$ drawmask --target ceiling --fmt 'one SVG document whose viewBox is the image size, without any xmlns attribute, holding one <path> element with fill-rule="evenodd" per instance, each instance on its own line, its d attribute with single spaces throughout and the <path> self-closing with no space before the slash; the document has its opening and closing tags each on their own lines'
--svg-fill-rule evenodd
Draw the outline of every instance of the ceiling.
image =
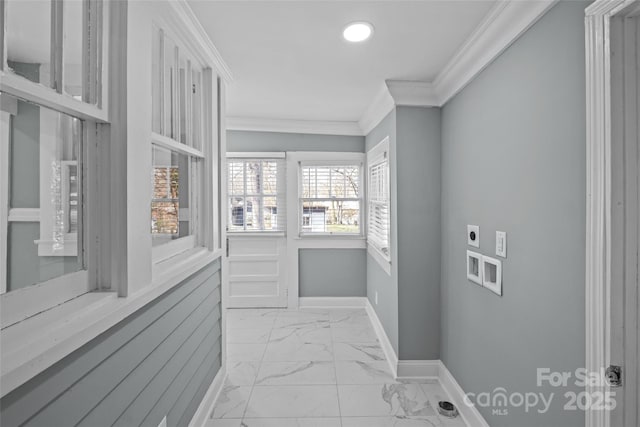
<svg viewBox="0 0 640 427">
<path fill-rule="evenodd" d="M 495 4 L 492 0 L 422 1 L 241 1 L 189 0 L 190 5 L 231 70 L 234 80 L 227 88 L 227 115 L 233 117 L 272 119 L 332 121 L 359 121 L 387 79 L 432 82 Z M 342 40 L 342 29 L 351 21 L 364 21 L 372 23 L 375 29 L 373 37 L 364 43 L 354 44 Z"/>
</svg>

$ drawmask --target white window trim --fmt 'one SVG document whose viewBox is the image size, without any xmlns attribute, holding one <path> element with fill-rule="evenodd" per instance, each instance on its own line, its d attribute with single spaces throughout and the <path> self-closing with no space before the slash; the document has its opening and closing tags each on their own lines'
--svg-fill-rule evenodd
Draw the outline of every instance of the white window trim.
<svg viewBox="0 0 640 427">
<path fill-rule="evenodd" d="M 288 174 L 288 183 L 294 191 L 288 191 L 288 224 L 294 224 L 295 228 L 288 227 L 288 231 L 297 239 L 330 239 L 353 240 L 365 240 L 366 238 L 363 220 L 366 211 L 364 194 L 366 194 L 366 184 L 363 178 L 366 157 L 364 153 L 348 152 L 287 152 L 288 164 L 288 171 L 293 167 L 294 183 L 291 178 L 292 174 Z M 360 165 L 360 195 L 358 199 L 360 203 L 360 233 L 304 233 L 301 229 L 301 198 L 302 190 L 301 169 L 306 166 Z M 291 221 L 295 217 L 295 222 Z"/>
<path fill-rule="evenodd" d="M 111 122 L 110 132 L 104 127 L 91 125 L 89 144 L 96 147 L 86 164 L 95 174 L 90 182 L 111 182 L 112 199 L 94 199 L 88 210 L 88 238 L 99 235 L 110 249 L 109 253 L 93 251 L 89 256 L 93 261 L 88 271 L 78 272 L 90 276 L 81 283 L 97 282 L 100 290 L 115 290 L 119 292 L 87 292 L 64 302 L 64 297 L 54 304 L 0 332 L 2 355 L 0 396 L 4 396 L 171 289 L 193 274 L 222 257 L 221 245 L 224 240 L 224 210 L 218 196 L 225 188 L 222 167 L 226 144 L 224 128 L 225 82 L 231 78 L 226 65 L 201 27 L 192 25 L 198 22 L 185 0 L 167 2 L 160 13 L 173 25 L 178 25 L 191 46 L 208 67 L 203 70 L 203 91 L 210 98 L 202 113 L 213 118 L 205 131 L 205 138 L 213 143 L 202 147 L 206 157 L 205 180 L 212 191 L 206 193 L 203 200 L 206 206 L 205 217 L 212 219 L 205 224 L 204 247 L 197 247 L 154 265 L 134 265 L 137 254 L 130 254 L 132 232 L 127 214 L 128 200 L 127 162 L 131 149 L 127 144 L 136 145 L 137 141 L 130 141 L 126 111 L 117 107 L 127 100 L 126 85 L 116 84 L 127 79 L 126 62 L 112 60 L 107 67 L 107 56 L 125 54 L 128 41 L 121 37 L 131 3 L 105 1 L 105 14 L 114 16 L 109 26 L 105 15 L 105 28 L 110 28 L 103 40 L 103 92 L 109 94 L 109 99 L 103 97 L 101 109 L 84 104 L 71 98 L 58 100 L 55 92 L 21 78 L 0 71 L 0 90 L 22 98 L 27 98 L 70 115 L 99 124 Z M 138 284 L 130 280 L 148 277 L 140 271 L 150 267 L 158 274 Z M 24 91 L 7 90 L 7 81 L 17 81 L 17 86 L 28 88 Z M 225 361 L 225 318 L 222 318 L 222 360 Z M 96 139 L 110 135 L 112 144 L 97 144 Z M 34 212 L 14 212 L 16 218 L 26 215 L 32 217 Z M 101 212 L 106 212 L 107 222 L 95 220 Z M 100 163 L 99 158 L 111 158 L 109 164 Z M 51 316 L 59 319 L 54 323 L 46 322 Z M 108 74 L 114 83 L 107 88 Z M 14 339 L 16 335 L 22 337 L 21 344 Z M 107 38 L 114 48 L 107 49 Z M 34 289 L 46 283 L 29 287 Z M 39 96 L 31 96 L 29 90 Z M 25 288 L 25 293 L 33 290 Z"/>
<path fill-rule="evenodd" d="M 226 159 L 244 159 L 242 158 L 249 159 L 286 159 L 286 152 L 226 152 Z"/>
<path fill-rule="evenodd" d="M 152 278 L 156 278 L 162 269 L 159 264 L 195 248 L 206 247 L 213 250 L 215 236 L 209 236 L 208 232 L 217 233 L 215 207 L 218 202 L 210 198 L 212 194 L 217 194 L 216 180 L 221 178 L 214 176 L 214 167 L 220 164 L 212 146 L 220 143 L 218 132 L 211 132 L 212 129 L 218 130 L 218 105 L 213 93 L 218 96 L 219 87 L 208 84 L 212 77 L 217 78 L 210 65 L 197 54 L 190 35 L 179 34 L 176 30 L 173 22 L 160 20 L 152 25 L 153 31 L 159 31 L 162 37 L 168 37 L 177 48 L 186 53 L 187 69 L 190 63 L 195 64 L 202 68 L 202 96 L 200 100 L 202 110 L 199 115 L 202 131 L 200 142 L 202 151 L 187 144 L 182 143 L 172 138 L 150 130 L 150 138 L 151 146 L 155 145 L 193 158 L 202 160 L 199 171 L 192 171 L 189 181 L 191 220 L 196 229 L 192 234 L 167 243 L 152 247 Z M 164 111 L 166 106 L 163 99 L 161 110 L 161 126 L 164 127 Z M 163 52 L 159 67 L 164 74 Z M 174 105 L 169 107 L 175 109 L 178 101 L 175 96 Z M 187 107 L 191 110 L 191 101 Z M 161 96 L 165 97 L 163 90 Z M 196 194 L 197 200 L 193 201 Z M 187 132 L 191 133 L 190 127 Z"/>
<path fill-rule="evenodd" d="M 8 71 L 6 52 L 3 36 L 0 63 L 0 91 L 17 98 L 81 119 L 84 123 L 82 152 L 79 156 L 86 156 L 96 136 L 89 136 L 87 128 L 96 129 L 91 123 L 103 124 L 109 122 L 108 99 L 109 87 L 107 70 L 110 50 L 109 45 L 109 13 L 103 13 L 103 8 L 98 8 L 95 15 L 100 23 L 95 28 L 103 32 L 99 37 L 102 44 L 100 50 L 100 70 L 92 69 L 92 73 L 98 71 L 102 81 L 91 83 L 87 90 L 97 92 L 97 104 L 93 105 L 76 99 L 62 91 L 62 77 L 64 60 L 61 55 L 56 55 L 55 62 L 51 64 L 57 89 L 46 87 Z M 3 314 L 0 328 L 4 329 L 16 319 L 21 321 L 88 292 L 97 286 L 87 267 L 85 269 L 0 295 L 0 307 Z M 2 199 L 0 225 L 5 231 L 10 221 L 26 221 L 25 214 L 34 219 L 33 215 L 38 211 L 38 223 L 40 219 L 40 209 L 12 209 L 7 213 L 9 186 L 1 185 Z M 4 252 L 2 261 L 3 265 L 1 273 L 4 287 L 6 292 L 7 265 L 7 236 L 3 230 Z M 51 38 L 51 49 L 61 50 L 63 41 L 61 36 Z M 52 16 L 53 27 L 62 29 L 62 14 Z M 42 241 L 42 254 L 49 253 L 50 242 Z M 111 2 L 104 2 L 102 7 L 106 9 Z M 5 17 L 5 10 L 1 9 L 0 16 Z M 0 8 L 7 7 L 5 2 L 0 4 Z M 83 246 L 85 252 L 90 249 Z M 86 211 L 83 220 L 87 219 Z M 40 254 L 40 241 L 38 240 L 39 250 Z M 9 181 L 8 176 L 4 183 Z"/>
<path fill-rule="evenodd" d="M 9 202 L 9 144 L 0 144 L 0 294 L 6 293 L 7 277 L 7 260 L 8 228 L 9 214 L 8 210 Z M 2 111 L 0 111 L 0 131 L 6 134 L 0 135 L 0 140 L 8 140 L 9 136 L 9 132 L 10 113 Z"/>
<path fill-rule="evenodd" d="M 389 225 L 388 248 L 388 254 L 383 253 L 380 248 L 368 239 L 367 240 L 367 251 L 376 261 L 387 274 L 391 275 L 391 205 L 390 207 L 391 201 L 390 193 L 391 187 L 391 177 L 390 173 L 388 178 L 389 190 L 388 198 L 389 208 Z M 369 180 L 369 169 L 370 165 L 375 163 L 387 156 L 386 157 L 390 167 L 389 155 L 390 151 L 389 140 L 388 136 L 367 152 L 367 165 L 366 169 L 367 173 L 367 185 Z M 369 204 L 369 193 L 367 192 L 366 208 L 367 212 L 367 237 L 369 228 L 368 213 L 370 207 Z"/>
</svg>

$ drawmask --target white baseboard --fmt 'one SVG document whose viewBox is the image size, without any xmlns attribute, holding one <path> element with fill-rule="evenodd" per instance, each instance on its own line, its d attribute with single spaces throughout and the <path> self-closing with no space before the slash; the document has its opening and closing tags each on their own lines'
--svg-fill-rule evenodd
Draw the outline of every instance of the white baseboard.
<svg viewBox="0 0 640 427">
<path fill-rule="evenodd" d="M 208 414 L 211 412 L 223 387 L 226 376 L 226 368 L 223 364 L 215 377 L 197 409 L 189 424 L 189 427 L 204 427 L 207 421 Z"/>
<path fill-rule="evenodd" d="M 382 348 L 390 367 L 392 373 L 396 378 L 398 374 L 398 356 L 393 348 L 381 322 L 380 321 L 375 310 L 368 299 L 365 297 L 365 307 Z"/>
<path fill-rule="evenodd" d="M 439 361 L 439 374 L 438 379 L 442 387 L 457 408 L 461 417 L 467 426 L 480 427 L 490 427 L 486 421 L 475 406 L 470 406 L 465 403 L 465 393 L 451 373 L 441 361 Z"/>
<path fill-rule="evenodd" d="M 438 360 L 399 360 L 397 370 L 397 379 L 438 379 L 439 375 L 441 362 Z"/>
<path fill-rule="evenodd" d="M 366 297 L 299 297 L 299 307 L 302 308 L 365 308 L 368 301 Z"/>
</svg>

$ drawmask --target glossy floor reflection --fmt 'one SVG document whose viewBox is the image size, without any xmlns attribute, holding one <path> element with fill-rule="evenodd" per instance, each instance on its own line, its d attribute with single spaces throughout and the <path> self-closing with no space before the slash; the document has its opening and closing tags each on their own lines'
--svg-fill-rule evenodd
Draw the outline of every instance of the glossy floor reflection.
<svg viewBox="0 0 640 427">
<path fill-rule="evenodd" d="M 446 396 L 438 381 L 399 382 L 394 379 L 365 309 L 303 309 L 296 311 L 259 309 L 233 309 L 227 311 L 227 332 L 228 379 L 208 419 L 207 427 L 406 427 L 422 426 L 465 427 L 461 419 L 447 419 L 438 415 L 436 409 L 437 402 Z"/>
</svg>

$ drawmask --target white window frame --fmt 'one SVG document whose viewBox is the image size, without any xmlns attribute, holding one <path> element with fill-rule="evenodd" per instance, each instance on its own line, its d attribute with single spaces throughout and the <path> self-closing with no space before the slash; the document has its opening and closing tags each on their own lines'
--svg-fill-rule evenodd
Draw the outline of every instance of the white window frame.
<svg viewBox="0 0 640 427">
<path fill-rule="evenodd" d="M 98 31 L 91 34 L 90 39 L 101 41 L 101 46 L 86 45 L 82 60 L 93 64 L 88 71 L 98 79 L 87 78 L 86 92 L 96 99 L 96 105 L 83 102 L 64 92 L 63 87 L 64 59 L 63 50 L 63 2 L 54 3 L 55 12 L 51 15 L 52 27 L 51 50 L 57 54 L 52 56 L 52 88 L 31 81 L 10 71 L 7 62 L 5 30 L 7 2 L 0 2 L 0 15 L 3 25 L 0 35 L 0 92 L 36 105 L 75 117 L 83 121 L 82 160 L 93 158 L 96 153 L 95 148 L 101 135 L 98 128 L 108 123 L 109 87 L 106 77 L 109 57 L 109 42 L 103 29 L 109 28 L 109 13 L 103 12 L 107 2 L 93 0 L 89 3 L 93 20 L 87 31 Z M 95 272 L 99 267 L 88 260 L 87 253 L 96 252 L 95 239 L 87 238 L 98 232 L 93 225 L 98 219 L 90 219 L 89 208 L 83 198 L 83 219 L 81 223 L 82 251 L 77 254 L 83 267 L 80 271 L 61 276 L 0 295 L 0 325 L 2 329 L 98 288 Z M 7 229 L 9 222 L 23 221 L 40 222 L 40 209 L 8 209 L 9 178 L 2 180 L 0 192 L 2 200 L 0 220 L 3 242 L 0 261 L 3 265 L 0 275 L 4 285 L 2 291 L 6 291 Z M 90 182 L 97 173 L 90 161 L 84 167 L 85 181 Z M 84 192 L 97 191 L 97 184 L 85 186 Z M 89 55 L 95 55 L 92 61 L 88 61 Z M 8 121 L 8 115 L 3 114 L 3 120 Z"/>
<path fill-rule="evenodd" d="M 281 230 L 230 230 L 229 223 L 232 219 L 230 212 L 227 212 L 227 234 L 232 235 L 251 235 L 253 234 L 273 236 L 285 236 L 288 222 L 287 207 L 287 191 L 286 180 L 287 182 L 286 161 L 287 156 L 285 152 L 227 152 L 226 159 L 225 175 L 228 183 L 228 162 L 233 159 L 242 160 L 274 160 L 281 161 L 283 170 L 277 170 L 277 185 L 279 189 L 276 195 L 267 197 L 275 197 L 278 202 L 278 218 L 280 221 L 280 215 L 284 215 L 284 221 L 285 227 Z M 225 203 L 229 206 L 229 200 L 231 196 L 227 188 Z"/>
<path fill-rule="evenodd" d="M 192 65 L 197 66 L 202 72 L 200 105 L 201 109 L 198 115 L 200 122 L 200 135 L 197 139 L 203 148 L 193 146 L 194 137 L 191 126 L 193 118 L 192 90 L 185 90 L 187 115 L 186 143 L 183 143 L 166 135 L 160 134 L 151 130 L 150 135 L 151 147 L 155 146 L 188 156 L 189 160 L 197 158 L 196 167 L 190 172 L 189 181 L 190 203 L 189 203 L 191 234 L 157 246 L 152 247 L 152 262 L 154 266 L 154 276 L 161 274 L 160 264 L 169 259 L 193 249 L 208 246 L 205 237 L 208 222 L 212 222 L 213 218 L 207 218 L 206 194 L 213 193 L 213 185 L 207 177 L 211 176 L 214 163 L 214 153 L 210 146 L 216 138 L 206 132 L 214 118 L 207 113 L 207 107 L 212 100 L 211 92 L 205 83 L 207 76 L 211 71 L 191 50 L 188 42 L 174 33 L 166 24 L 155 22 L 151 29 L 159 35 L 160 52 L 159 65 L 161 90 L 159 91 L 160 99 L 151 101 L 160 103 L 160 130 L 164 133 L 166 111 L 170 109 L 180 135 L 180 118 L 176 113 L 179 109 L 177 77 L 173 85 L 173 103 L 164 102 L 164 82 L 168 77 L 165 73 L 165 59 L 164 38 L 168 37 L 175 45 L 175 64 L 179 69 L 180 51 L 186 58 L 186 89 L 192 86 Z"/>
<path fill-rule="evenodd" d="M 2 295 L 0 313 L 3 326 L 12 318 L 12 326 L 0 331 L 2 366 L 0 396 L 5 395 L 173 288 L 185 279 L 221 257 L 224 238 L 224 213 L 218 200 L 225 187 L 225 176 L 221 174 L 226 144 L 224 107 L 226 84 L 233 79 L 227 66 L 185 0 L 153 3 L 104 0 L 104 25 L 102 75 L 104 80 L 98 90 L 103 94 L 101 105 L 88 105 L 18 76 L 0 70 L 0 90 L 84 120 L 84 160 L 91 176 L 86 179 L 87 196 L 85 237 L 91 244 L 85 245 L 88 270 L 18 290 Z M 204 115 L 212 119 L 204 131 L 202 152 L 205 156 L 204 179 L 207 190 L 203 196 L 204 212 L 203 245 L 157 264 L 152 263 L 151 237 L 147 227 L 149 215 L 147 207 L 141 208 L 151 197 L 149 178 L 151 153 L 150 145 L 139 143 L 150 140 L 151 117 L 146 110 L 150 93 L 139 74 L 145 68 L 147 55 L 131 56 L 126 53 L 147 45 L 147 28 L 156 20 L 175 30 L 201 63 L 207 65 L 202 71 Z M 22 209 L 7 215 L 16 220 L 33 218 L 34 212 Z M 225 359 L 224 316 L 222 320 L 223 364 Z M 126 28 L 127 22 L 139 21 L 144 25 Z M 5 48 L 0 42 L 0 58 L 5 58 Z"/>
<path fill-rule="evenodd" d="M 364 205 L 364 195 L 366 191 L 366 185 L 363 176 L 365 164 L 365 153 L 340 152 L 297 152 L 294 158 L 296 165 L 295 173 L 297 177 L 296 190 L 296 202 L 295 214 L 289 215 L 296 218 L 295 226 L 298 238 L 305 239 L 325 238 L 344 239 L 365 239 L 365 227 L 363 220 L 366 209 Z M 321 167 L 332 166 L 359 166 L 359 189 L 360 197 L 356 199 L 360 202 L 359 223 L 359 233 L 337 233 L 333 232 L 319 233 L 315 233 L 303 232 L 302 228 L 303 206 L 303 201 L 302 194 L 303 190 L 302 177 L 302 168 L 306 166 L 317 166 Z"/>
<path fill-rule="evenodd" d="M 380 265 L 390 275 L 391 257 L 391 199 L 390 194 L 391 186 L 390 163 L 389 138 L 388 136 L 367 152 L 367 248 L 368 252 Z M 386 180 L 386 204 L 388 212 L 387 237 L 387 253 L 385 254 L 377 240 L 371 233 L 370 216 L 373 209 L 373 202 L 371 199 L 371 167 L 386 161 L 386 171 L 387 175 Z"/>
</svg>

